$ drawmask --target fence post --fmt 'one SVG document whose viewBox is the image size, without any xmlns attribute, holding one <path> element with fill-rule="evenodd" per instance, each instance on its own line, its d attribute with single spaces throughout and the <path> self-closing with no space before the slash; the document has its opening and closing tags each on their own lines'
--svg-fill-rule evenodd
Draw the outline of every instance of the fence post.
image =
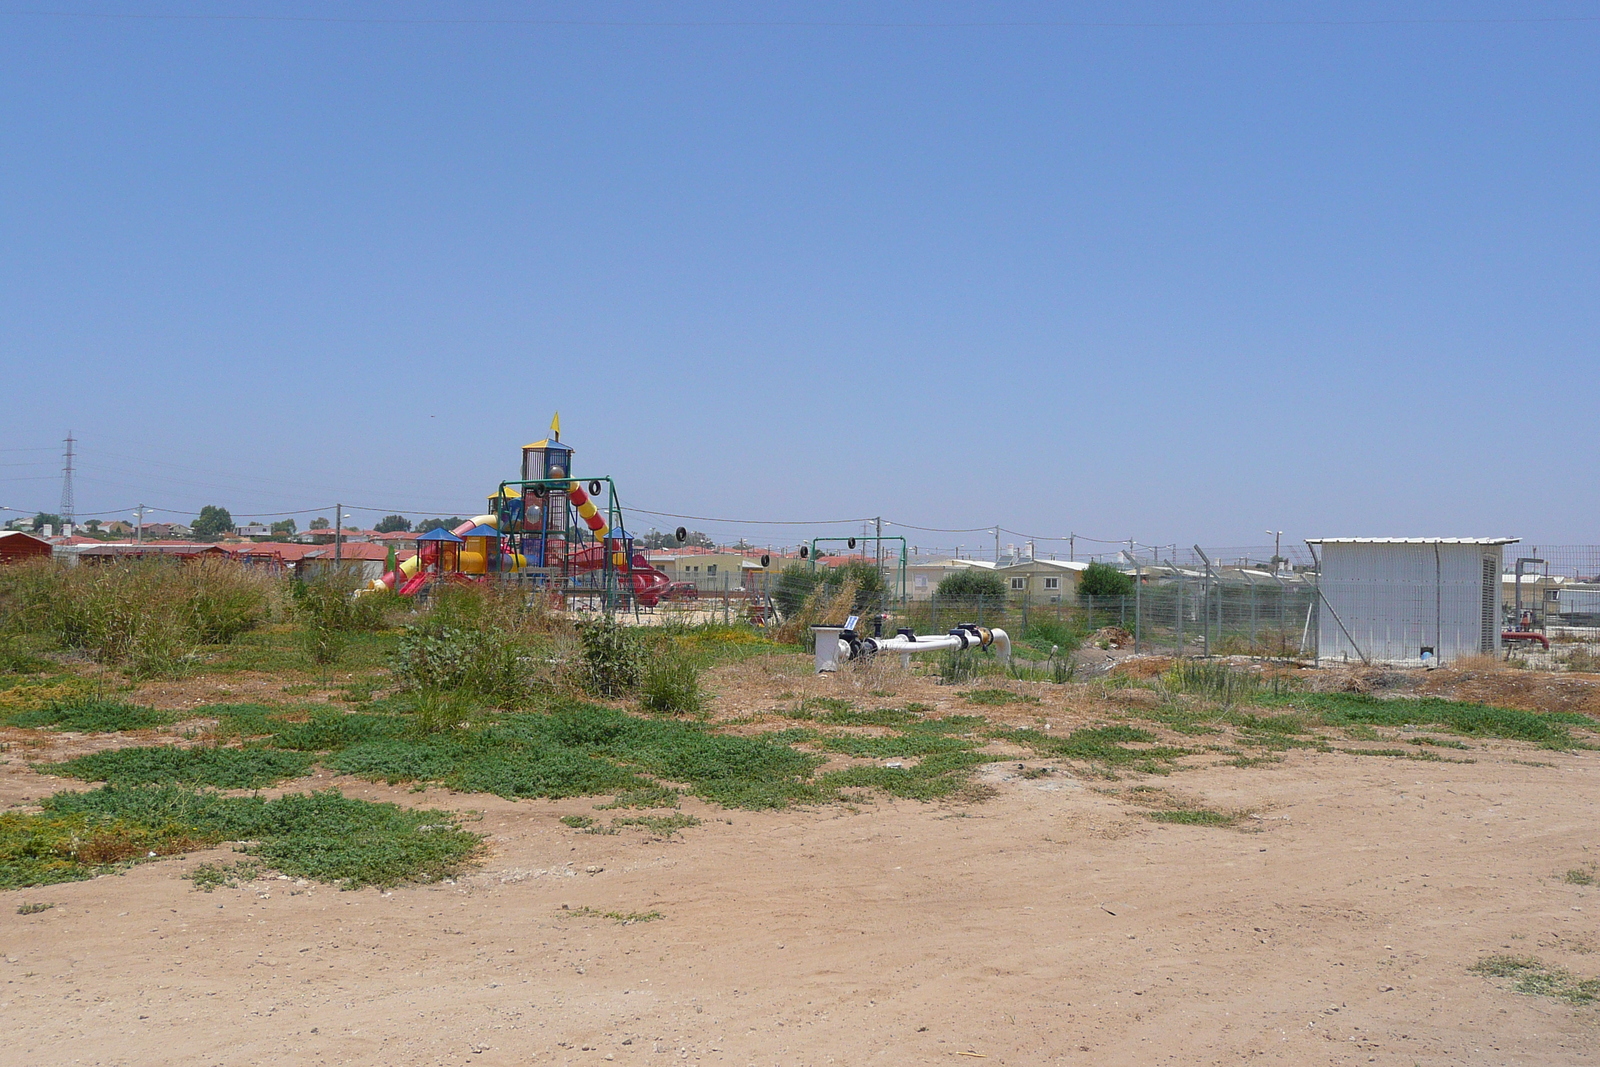
<svg viewBox="0 0 1600 1067">
<path fill-rule="evenodd" d="M 1136 560 L 1135 563 L 1135 627 L 1134 631 L 1135 641 L 1135 655 L 1140 652 L 1142 636 L 1142 573 Z"/>
<path fill-rule="evenodd" d="M 1176 613 L 1176 644 L 1177 650 L 1176 655 L 1180 657 L 1184 656 L 1184 614 L 1183 605 L 1186 582 L 1186 578 L 1180 574 L 1177 584 Z"/>
</svg>

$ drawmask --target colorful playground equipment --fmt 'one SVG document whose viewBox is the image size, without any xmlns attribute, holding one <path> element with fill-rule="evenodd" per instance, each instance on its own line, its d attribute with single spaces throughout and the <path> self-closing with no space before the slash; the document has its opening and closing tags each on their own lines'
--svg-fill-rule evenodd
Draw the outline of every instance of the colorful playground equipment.
<svg viewBox="0 0 1600 1067">
<path fill-rule="evenodd" d="M 492 578 L 547 588 L 570 604 L 576 600 L 609 613 L 623 607 L 655 607 L 671 580 L 633 550 L 633 539 L 624 530 L 616 488 L 610 476 L 579 481 L 571 475 L 573 448 L 560 442 L 559 415 L 555 416 L 549 438 L 522 447 L 521 478 L 502 482 L 488 500 L 490 511 L 459 524 L 453 531 L 434 530 L 417 538 L 418 553 L 372 583 L 372 589 L 388 588 L 410 597 L 439 581 L 483 581 Z"/>
</svg>

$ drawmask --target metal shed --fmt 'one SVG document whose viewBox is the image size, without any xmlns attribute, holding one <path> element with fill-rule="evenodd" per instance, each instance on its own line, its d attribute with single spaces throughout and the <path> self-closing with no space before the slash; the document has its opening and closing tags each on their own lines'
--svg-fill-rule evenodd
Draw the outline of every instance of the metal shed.
<svg viewBox="0 0 1600 1067">
<path fill-rule="evenodd" d="M 1308 538 L 1309 545 L 1320 546 L 1318 654 L 1321 659 L 1407 664 L 1426 662 L 1448 663 L 1462 656 L 1499 653 L 1501 628 L 1500 578 L 1504 545 L 1515 543 L 1517 538 Z"/>
</svg>

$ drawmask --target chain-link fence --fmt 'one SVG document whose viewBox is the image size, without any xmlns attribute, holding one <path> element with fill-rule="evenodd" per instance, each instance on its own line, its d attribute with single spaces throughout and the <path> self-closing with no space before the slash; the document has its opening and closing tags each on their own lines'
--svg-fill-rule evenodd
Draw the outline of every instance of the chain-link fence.
<svg viewBox="0 0 1600 1067">
<path fill-rule="evenodd" d="M 888 605 L 893 626 L 908 626 L 920 633 L 941 633 L 961 623 L 1003 628 L 1016 639 L 1040 644 L 1061 642 L 1069 634 L 1089 634 L 1112 629 L 1126 632 L 1100 636 L 1137 651 L 1175 655 L 1243 655 L 1298 657 L 1312 654 L 1316 647 L 1315 585 L 1301 578 L 1257 580 L 1177 576 L 1139 582 L 1131 594 L 1041 601 L 1028 596 L 986 597 L 934 597 Z"/>
</svg>

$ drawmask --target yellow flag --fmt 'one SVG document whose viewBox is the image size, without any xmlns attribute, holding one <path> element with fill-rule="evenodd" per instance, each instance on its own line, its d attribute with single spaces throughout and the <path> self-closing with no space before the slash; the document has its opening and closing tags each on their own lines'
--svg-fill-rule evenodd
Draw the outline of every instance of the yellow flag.
<svg viewBox="0 0 1600 1067">
<path fill-rule="evenodd" d="M 559 440 L 560 427 L 559 412 L 556 412 L 553 417 L 551 425 L 552 440 Z"/>
</svg>

